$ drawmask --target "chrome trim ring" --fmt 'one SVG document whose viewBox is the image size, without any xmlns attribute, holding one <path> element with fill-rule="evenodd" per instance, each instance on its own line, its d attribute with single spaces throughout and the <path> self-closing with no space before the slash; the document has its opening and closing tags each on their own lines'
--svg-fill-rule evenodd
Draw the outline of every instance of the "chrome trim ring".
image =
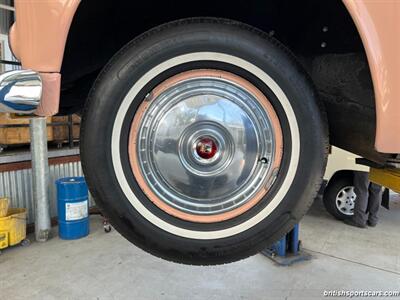
<svg viewBox="0 0 400 300">
<path fill-rule="evenodd" d="M 341 213 L 345 215 L 350 216 L 354 215 L 354 211 L 355 203 L 357 196 L 354 190 L 354 186 L 346 186 L 341 189 L 338 193 L 335 201 L 336 207 Z"/>
<path fill-rule="evenodd" d="M 190 221 L 209 222 L 231 218 L 249 209 L 264 197 L 277 175 L 281 159 L 282 135 L 278 119 L 271 105 L 262 93 L 246 80 L 230 73 L 216 70 L 195 70 L 179 74 L 162 83 L 149 94 L 136 113 L 132 126 L 129 148 L 132 169 L 139 184 L 151 201 L 168 213 Z M 196 148 L 198 141 L 205 138 L 213 141 L 217 146 L 216 153 L 211 158 L 205 159 L 196 154 Z"/>
</svg>

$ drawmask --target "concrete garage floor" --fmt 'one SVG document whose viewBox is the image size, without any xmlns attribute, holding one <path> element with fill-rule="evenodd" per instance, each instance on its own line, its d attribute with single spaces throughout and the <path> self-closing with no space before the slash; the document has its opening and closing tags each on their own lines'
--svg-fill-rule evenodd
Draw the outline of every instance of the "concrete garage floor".
<svg viewBox="0 0 400 300">
<path fill-rule="evenodd" d="M 323 298 L 323 290 L 400 290 L 400 197 L 394 196 L 391 211 L 381 210 L 381 223 L 377 228 L 361 229 L 351 228 L 335 220 L 325 212 L 320 199 L 317 200 L 309 213 L 301 223 L 301 238 L 305 249 L 314 256 L 312 260 L 290 267 L 279 267 L 260 254 L 236 263 L 213 267 L 197 267 L 181 265 L 167 262 L 147 254 L 129 243 L 115 231 L 107 234 L 103 231 L 101 219 L 95 216 L 91 218 L 91 234 L 86 238 L 74 241 L 62 241 L 56 237 L 45 243 L 33 243 L 28 247 L 17 247 L 6 249 L 0 257 L 0 299 L 149 299 L 300 299 Z"/>
</svg>

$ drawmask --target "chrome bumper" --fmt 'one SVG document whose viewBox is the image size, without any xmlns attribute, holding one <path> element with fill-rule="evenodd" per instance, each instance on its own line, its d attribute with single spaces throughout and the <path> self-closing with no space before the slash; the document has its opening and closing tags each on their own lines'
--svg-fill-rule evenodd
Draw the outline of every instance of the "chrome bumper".
<svg viewBox="0 0 400 300">
<path fill-rule="evenodd" d="M 39 74 L 30 70 L 17 70 L 4 73 L 0 75 L 0 112 L 27 114 L 33 113 L 39 106 L 42 94 L 42 81 Z"/>
</svg>

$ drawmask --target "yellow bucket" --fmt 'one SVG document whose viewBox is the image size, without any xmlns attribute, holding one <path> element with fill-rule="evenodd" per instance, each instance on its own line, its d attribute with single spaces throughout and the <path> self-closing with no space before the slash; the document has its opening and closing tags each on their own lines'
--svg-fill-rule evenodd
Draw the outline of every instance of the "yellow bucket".
<svg viewBox="0 0 400 300">
<path fill-rule="evenodd" d="M 1 249 L 18 244 L 26 238 L 26 218 L 27 212 L 25 208 L 9 208 L 7 216 L 3 217 L 0 217 L 0 249 Z"/>
<path fill-rule="evenodd" d="M 4 198 L 0 198 L 0 218 L 3 217 L 5 217 L 7 215 L 9 204 L 9 199 L 5 197 Z"/>
</svg>

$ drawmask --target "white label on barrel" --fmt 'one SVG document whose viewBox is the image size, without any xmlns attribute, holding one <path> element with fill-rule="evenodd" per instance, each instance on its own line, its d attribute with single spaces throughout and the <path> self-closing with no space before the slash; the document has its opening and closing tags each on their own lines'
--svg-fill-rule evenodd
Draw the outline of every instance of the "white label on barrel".
<svg viewBox="0 0 400 300">
<path fill-rule="evenodd" d="M 70 221 L 82 219 L 88 217 L 88 203 L 86 199 L 85 201 L 72 203 L 66 203 L 66 221 Z"/>
</svg>

